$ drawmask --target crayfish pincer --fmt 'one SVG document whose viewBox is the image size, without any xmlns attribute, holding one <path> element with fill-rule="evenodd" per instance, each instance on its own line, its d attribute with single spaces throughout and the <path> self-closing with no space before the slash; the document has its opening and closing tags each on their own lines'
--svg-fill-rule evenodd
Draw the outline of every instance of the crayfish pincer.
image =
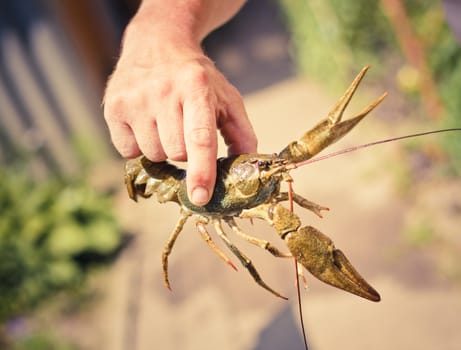
<svg viewBox="0 0 461 350">
<path fill-rule="evenodd" d="M 312 157 L 347 133 L 384 99 L 384 94 L 358 114 L 344 121 L 340 121 L 344 111 L 369 67 L 364 67 L 324 120 L 308 131 L 297 141 L 291 143 L 278 154 L 242 154 L 218 159 L 216 185 L 210 202 L 204 206 L 195 206 L 188 200 L 185 180 L 186 171 L 166 162 L 154 163 L 143 157 L 127 161 L 125 180 L 129 196 L 135 201 L 140 196 L 146 198 L 155 195 L 160 203 L 171 201 L 180 205 L 180 217 L 169 238 L 162 254 L 163 273 L 166 286 L 170 288 L 168 273 L 168 259 L 175 242 L 188 218 L 194 216 L 197 230 L 206 242 L 220 258 L 235 268 L 233 264 L 223 251 L 216 245 L 207 230 L 208 224 L 212 224 L 218 236 L 249 272 L 258 284 L 277 296 L 285 298 L 267 285 L 260 276 L 250 259 L 234 245 L 222 227 L 222 222 L 226 223 L 235 234 L 279 257 L 292 257 L 316 277 L 322 281 L 336 287 L 373 301 L 380 301 L 379 293 L 364 280 L 341 251 L 335 248 L 333 242 L 325 235 L 311 226 L 302 226 L 299 217 L 280 203 L 289 200 L 319 216 L 326 208 L 314 203 L 294 192 L 281 192 L 282 181 L 292 181 L 289 172 L 296 168 L 298 164 Z M 289 249 L 290 253 L 283 253 L 268 241 L 248 235 L 240 229 L 235 220 L 235 218 L 260 218 L 272 225 Z"/>
</svg>

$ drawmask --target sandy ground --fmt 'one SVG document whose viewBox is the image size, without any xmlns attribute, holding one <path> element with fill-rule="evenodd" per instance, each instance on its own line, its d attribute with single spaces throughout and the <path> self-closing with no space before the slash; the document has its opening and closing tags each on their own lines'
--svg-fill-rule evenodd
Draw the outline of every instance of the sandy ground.
<svg viewBox="0 0 461 350">
<path fill-rule="evenodd" d="M 410 246 L 404 240 L 406 217 L 416 207 L 396 190 L 392 159 L 398 151 L 397 145 L 387 145 L 312 164 L 293 173 L 295 190 L 310 199 L 331 209 L 322 220 L 302 210 L 297 211 L 304 223 L 315 226 L 330 236 L 356 267 L 381 294 L 382 302 L 374 303 L 325 285 L 308 275 L 309 290 L 302 292 L 302 302 L 310 349 L 459 349 L 461 345 L 461 287 L 439 272 L 433 251 Z M 190 222 L 178 240 L 170 259 L 170 279 L 173 291 L 169 291 L 163 287 L 160 262 L 161 250 L 178 217 L 178 208 L 174 203 L 161 205 L 152 200 L 136 203 L 129 201 L 123 190 L 118 198 L 117 210 L 125 228 L 136 235 L 134 242 L 102 279 L 101 301 L 92 312 L 79 321 L 79 327 L 87 328 L 87 336 L 78 336 L 88 349 L 126 350 L 171 349 L 275 350 L 280 349 L 302 349 L 296 303 L 293 262 L 289 259 L 278 259 L 232 235 L 232 239 L 253 261 L 265 281 L 278 291 L 289 297 L 289 302 L 281 300 L 257 286 L 242 267 L 237 273 L 220 261 L 201 239 Z M 290 79 L 245 97 L 246 105 L 260 140 L 260 151 L 270 153 L 277 151 L 325 115 L 334 102 L 313 85 L 298 79 Z M 332 150 L 377 139 L 384 134 L 393 135 L 371 116 L 344 140 L 333 146 Z M 273 230 L 264 223 L 242 221 L 242 227 L 256 236 L 269 239 L 282 249 L 284 245 Z M 432 198 L 441 191 L 447 192 L 447 204 L 461 197 L 458 183 L 452 186 L 444 184 L 432 193 L 427 188 L 423 193 Z M 459 236 L 460 212 L 444 221 L 446 231 Z M 429 201 L 429 210 L 439 210 L 442 214 L 446 202 Z M 371 95 L 363 94 L 361 104 L 372 99 Z M 426 203 L 424 194 L 417 204 Z"/>
</svg>

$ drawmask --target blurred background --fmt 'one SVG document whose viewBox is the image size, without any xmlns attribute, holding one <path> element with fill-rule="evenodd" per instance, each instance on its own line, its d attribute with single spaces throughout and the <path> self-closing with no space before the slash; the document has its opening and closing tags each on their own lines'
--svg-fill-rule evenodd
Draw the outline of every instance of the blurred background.
<svg viewBox="0 0 461 350">
<path fill-rule="evenodd" d="M 101 101 L 106 80 L 116 62 L 123 30 L 139 4 L 137 0 L 34 0 L 1 1 L 0 7 L 0 349 L 282 349 L 302 349 L 292 261 L 277 259 L 235 238 L 236 242 L 251 258 L 267 283 L 290 298 L 289 303 L 278 300 L 257 286 L 242 267 L 238 273 L 231 271 L 205 246 L 189 223 L 175 246 L 169 265 L 173 293 L 163 287 L 160 263 L 161 249 L 180 214 L 175 204 L 160 205 L 153 200 L 131 203 L 126 195 L 123 182 L 124 162 L 113 149 L 102 115 Z M 455 1 L 403 0 L 282 0 L 249 1 L 235 18 L 207 38 L 203 47 L 232 83 L 241 91 L 264 153 L 275 153 L 325 116 L 364 64 L 372 67 L 348 110 L 352 114 L 387 90 L 389 95 L 380 107 L 344 140 L 330 150 L 417 132 L 461 126 L 461 47 L 447 21 L 456 23 Z M 309 289 L 301 294 L 310 349 L 352 348 L 357 349 L 459 349 L 461 313 L 461 134 L 453 132 L 379 146 L 313 164 L 293 172 L 296 192 L 332 209 L 322 220 L 298 211 L 304 223 L 314 225 L 331 237 L 384 298 L 378 305 L 321 284 L 308 276 Z M 270 226 L 242 222 L 242 227 L 283 247 Z"/>
</svg>

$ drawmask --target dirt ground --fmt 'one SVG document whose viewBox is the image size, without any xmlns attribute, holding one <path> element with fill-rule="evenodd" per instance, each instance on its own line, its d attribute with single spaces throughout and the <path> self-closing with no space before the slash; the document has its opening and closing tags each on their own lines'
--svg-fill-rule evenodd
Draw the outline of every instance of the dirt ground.
<svg viewBox="0 0 461 350">
<path fill-rule="evenodd" d="M 356 267 L 381 294 L 382 302 L 374 303 L 325 285 L 308 275 L 309 291 L 302 291 L 302 302 L 310 349 L 459 349 L 461 342 L 461 285 L 440 269 L 439 257 L 446 255 L 443 250 L 409 245 L 405 236 L 408 217 L 417 210 L 430 210 L 433 217 L 440 217 L 439 227 L 446 233 L 445 239 L 460 248 L 459 227 L 461 220 L 459 211 L 447 214 L 446 207 L 461 204 L 461 183 L 430 183 L 410 198 L 403 196 L 396 185 L 393 163 L 399 152 L 398 145 L 391 144 L 349 154 L 313 164 L 293 172 L 295 191 L 331 209 L 322 219 L 298 210 L 303 222 L 314 226 L 330 236 Z M 178 208 L 174 203 L 161 205 L 152 200 L 136 203 L 129 201 L 122 189 L 117 202 L 117 210 L 125 228 L 135 234 L 135 240 L 103 278 L 100 290 L 101 301 L 91 313 L 78 320 L 79 328 L 88 329 L 78 336 L 88 349 L 126 350 L 168 349 L 210 349 L 249 350 L 302 349 L 294 281 L 294 267 L 291 259 L 278 259 L 232 235 L 232 239 L 254 262 L 264 280 L 276 290 L 289 297 L 289 301 L 280 300 L 257 286 L 242 266 L 237 273 L 221 262 L 202 240 L 190 222 L 178 240 L 170 259 L 170 279 L 173 291 L 169 291 L 163 286 L 160 261 L 162 248 L 178 217 Z M 293 78 L 246 96 L 246 105 L 260 140 L 259 151 L 269 153 L 279 150 L 325 115 L 334 102 L 315 86 L 303 80 Z M 389 131 L 371 115 L 346 138 L 330 149 L 335 150 L 403 132 L 395 129 Z M 242 221 L 242 226 L 247 232 L 270 240 L 282 249 L 284 245 L 272 228 L 261 222 L 250 223 Z M 373 96 L 363 92 L 359 104 L 369 102 Z M 351 113 L 359 107 L 355 104 L 349 109 Z"/>
</svg>

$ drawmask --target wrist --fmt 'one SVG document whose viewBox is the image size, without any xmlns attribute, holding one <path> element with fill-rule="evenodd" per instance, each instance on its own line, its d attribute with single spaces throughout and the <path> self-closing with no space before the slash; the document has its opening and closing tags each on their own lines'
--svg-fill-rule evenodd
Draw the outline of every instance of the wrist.
<svg viewBox="0 0 461 350">
<path fill-rule="evenodd" d="M 160 12 L 157 14 L 138 12 L 127 27 L 125 31 L 122 46 L 122 55 L 121 59 L 131 58 L 140 63 L 151 63 L 162 59 L 169 60 L 175 55 L 184 57 L 202 57 L 204 54 L 202 49 L 200 40 L 193 34 L 193 31 L 188 28 L 186 23 L 179 24 L 170 18 L 162 17 Z"/>
<path fill-rule="evenodd" d="M 174 61 L 175 58 L 190 59 L 194 57 L 202 57 L 204 54 L 199 42 L 195 41 L 186 34 L 176 30 L 170 29 L 168 25 L 166 26 L 159 24 L 132 22 L 127 28 L 125 32 L 122 47 L 122 53 L 120 59 L 128 59 L 136 62 L 141 65 L 156 63 L 166 63 Z"/>
</svg>

